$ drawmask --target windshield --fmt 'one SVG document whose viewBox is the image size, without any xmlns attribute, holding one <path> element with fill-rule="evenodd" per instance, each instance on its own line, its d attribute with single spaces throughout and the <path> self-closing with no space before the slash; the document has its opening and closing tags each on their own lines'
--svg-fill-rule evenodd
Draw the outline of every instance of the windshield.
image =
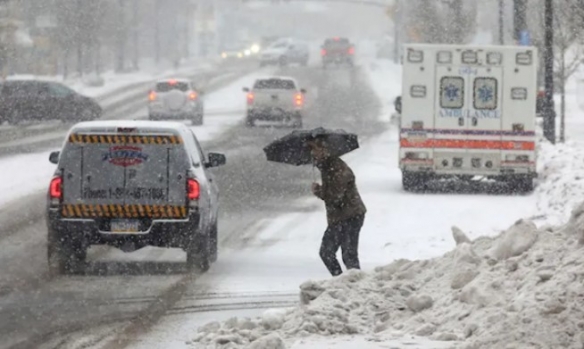
<svg viewBox="0 0 584 349">
<path fill-rule="evenodd" d="M 292 80 L 274 79 L 268 79 L 266 80 L 259 80 L 255 83 L 253 88 L 257 90 L 258 89 L 282 89 L 289 90 L 297 88 Z"/>
<path fill-rule="evenodd" d="M 156 85 L 156 91 L 159 92 L 168 92 L 174 90 L 182 91 L 185 92 L 189 90 L 189 84 L 184 82 L 161 82 Z"/>
</svg>

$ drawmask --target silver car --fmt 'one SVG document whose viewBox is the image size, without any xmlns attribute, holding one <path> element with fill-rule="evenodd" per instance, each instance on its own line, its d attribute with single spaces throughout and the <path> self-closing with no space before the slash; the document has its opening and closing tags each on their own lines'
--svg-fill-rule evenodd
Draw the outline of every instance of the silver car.
<svg viewBox="0 0 584 349">
<path fill-rule="evenodd" d="M 171 79 L 158 81 L 150 92 L 148 97 L 149 103 L 148 107 L 150 120 L 189 120 L 195 125 L 202 125 L 204 117 L 204 102 L 202 96 L 202 91 L 198 90 L 191 82 L 185 79 Z"/>
</svg>

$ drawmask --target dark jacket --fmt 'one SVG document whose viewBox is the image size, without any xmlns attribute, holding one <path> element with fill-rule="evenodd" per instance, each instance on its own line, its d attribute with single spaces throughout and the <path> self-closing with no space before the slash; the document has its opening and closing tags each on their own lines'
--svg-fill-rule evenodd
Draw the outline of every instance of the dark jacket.
<svg viewBox="0 0 584 349">
<path fill-rule="evenodd" d="M 315 195 L 324 201 L 327 213 L 327 220 L 329 225 L 337 223 L 366 213 L 366 208 L 361 198 L 356 186 L 355 177 L 352 171 L 344 161 L 336 157 L 331 157 L 316 166 L 321 171 L 322 185 Z"/>
</svg>

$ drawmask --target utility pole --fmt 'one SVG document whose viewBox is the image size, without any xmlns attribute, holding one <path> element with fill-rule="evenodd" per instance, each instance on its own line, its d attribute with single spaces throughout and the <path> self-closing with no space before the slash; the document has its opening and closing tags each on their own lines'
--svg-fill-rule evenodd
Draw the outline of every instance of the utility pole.
<svg viewBox="0 0 584 349">
<path fill-rule="evenodd" d="M 544 54 L 545 78 L 545 93 L 544 116 L 544 122 L 543 129 L 545 138 L 549 140 L 554 145 L 556 140 L 555 123 L 555 110 L 553 97 L 554 91 L 554 79 L 553 72 L 554 64 L 553 41 L 553 0 L 545 0 L 545 31 Z"/>
<path fill-rule="evenodd" d="M 498 7 L 499 17 L 498 15 L 499 23 L 499 44 L 504 46 L 504 0 L 499 0 Z"/>
</svg>

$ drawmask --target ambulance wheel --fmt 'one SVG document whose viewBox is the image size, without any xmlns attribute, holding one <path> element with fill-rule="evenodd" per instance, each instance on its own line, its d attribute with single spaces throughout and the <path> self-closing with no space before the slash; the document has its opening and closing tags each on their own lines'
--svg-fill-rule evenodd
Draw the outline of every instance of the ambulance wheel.
<svg viewBox="0 0 584 349">
<path fill-rule="evenodd" d="M 512 193 L 526 194 L 533 192 L 534 188 L 534 182 L 532 177 L 527 176 L 523 177 L 524 176 L 513 178 L 508 181 L 509 189 Z"/>
<path fill-rule="evenodd" d="M 416 173 L 406 172 L 408 171 L 402 171 L 402 186 L 405 191 L 419 191 L 425 189 L 427 179 L 425 175 Z"/>
</svg>

